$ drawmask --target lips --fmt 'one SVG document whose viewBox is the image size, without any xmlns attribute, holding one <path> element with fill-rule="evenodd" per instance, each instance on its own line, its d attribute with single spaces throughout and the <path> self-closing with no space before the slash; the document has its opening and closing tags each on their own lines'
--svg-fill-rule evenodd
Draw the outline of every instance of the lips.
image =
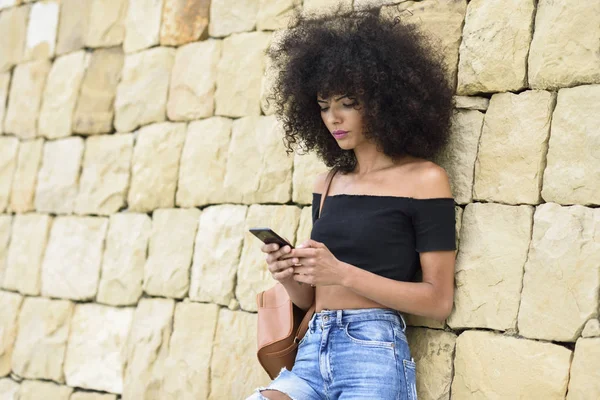
<svg viewBox="0 0 600 400">
<path fill-rule="evenodd" d="M 338 130 L 332 132 L 333 135 L 336 139 L 344 137 L 348 134 L 348 131 Z"/>
</svg>

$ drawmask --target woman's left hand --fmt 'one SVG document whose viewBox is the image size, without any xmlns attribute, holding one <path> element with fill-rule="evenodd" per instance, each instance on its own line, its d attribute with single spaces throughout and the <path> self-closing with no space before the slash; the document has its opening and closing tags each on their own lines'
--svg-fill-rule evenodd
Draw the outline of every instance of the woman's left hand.
<svg viewBox="0 0 600 400">
<path fill-rule="evenodd" d="M 344 264 L 337 259 L 324 244 L 310 239 L 297 246 L 289 255 L 287 255 L 298 259 L 298 263 L 302 266 L 295 266 L 293 278 L 299 282 L 310 284 L 314 286 L 339 285 L 341 284 L 345 271 Z"/>
</svg>

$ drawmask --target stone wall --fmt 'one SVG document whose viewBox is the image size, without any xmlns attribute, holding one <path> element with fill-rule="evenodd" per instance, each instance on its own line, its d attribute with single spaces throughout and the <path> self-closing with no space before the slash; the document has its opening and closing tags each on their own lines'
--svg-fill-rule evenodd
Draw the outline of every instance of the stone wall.
<svg viewBox="0 0 600 400">
<path fill-rule="evenodd" d="M 311 189 L 314 177 L 325 168 L 312 156 L 285 156 L 281 131 L 264 99 L 271 87 L 263 53 L 274 31 L 283 28 L 290 9 L 296 5 L 319 12 L 338 2 L 334 0 L 242 0 L 0 0 L 0 400 L 241 399 L 269 380 L 255 359 L 256 293 L 272 285 L 257 240 L 246 232 L 249 226 L 269 226 L 296 242 L 309 238 Z M 441 1 L 341 0 L 346 9 L 378 5 L 384 14 L 413 21 L 428 33 L 446 55 L 448 77 L 456 86 L 456 105 L 451 146 L 438 161 L 449 172 L 457 205 L 458 242 L 455 308 L 445 324 L 411 316 L 408 334 L 417 365 L 420 399 L 600 399 L 600 57 L 600 0 L 447 0 Z"/>
</svg>

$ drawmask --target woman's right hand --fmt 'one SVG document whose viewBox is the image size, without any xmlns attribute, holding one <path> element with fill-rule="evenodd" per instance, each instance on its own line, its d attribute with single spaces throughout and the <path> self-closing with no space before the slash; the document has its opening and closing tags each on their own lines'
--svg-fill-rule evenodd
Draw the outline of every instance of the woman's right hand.
<svg viewBox="0 0 600 400">
<path fill-rule="evenodd" d="M 266 262 L 267 260 L 268 269 L 271 273 L 274 279 L 281 283 L 283 283 L 291 280 L 294 274 L 294 270 L 293 266 L 298 263 L 298 259 L 286 257 L 291 251 L 290 246 L 285 246 L 279 249 L 279 245 L 275 243 L 266 244 L 261 247 L 261 251 L 267 254 Z"/>
</svg>

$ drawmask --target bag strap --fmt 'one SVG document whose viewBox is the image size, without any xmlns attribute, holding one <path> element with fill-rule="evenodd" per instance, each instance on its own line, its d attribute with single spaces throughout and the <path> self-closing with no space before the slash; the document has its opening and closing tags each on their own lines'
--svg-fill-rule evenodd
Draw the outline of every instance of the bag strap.
<svg viewBox="0 0 600 400">
<path fill-rule="evenodd" d="M 333 178 L 339 169 L 335 168 L 329 172 L 326 180 L 326 184 L 325 191 L 322 193 L 321 198 L 319 211 L 318 216 L 318 218 L 320 218 L 325 199 L 327 196 Z"/>
</svg>

